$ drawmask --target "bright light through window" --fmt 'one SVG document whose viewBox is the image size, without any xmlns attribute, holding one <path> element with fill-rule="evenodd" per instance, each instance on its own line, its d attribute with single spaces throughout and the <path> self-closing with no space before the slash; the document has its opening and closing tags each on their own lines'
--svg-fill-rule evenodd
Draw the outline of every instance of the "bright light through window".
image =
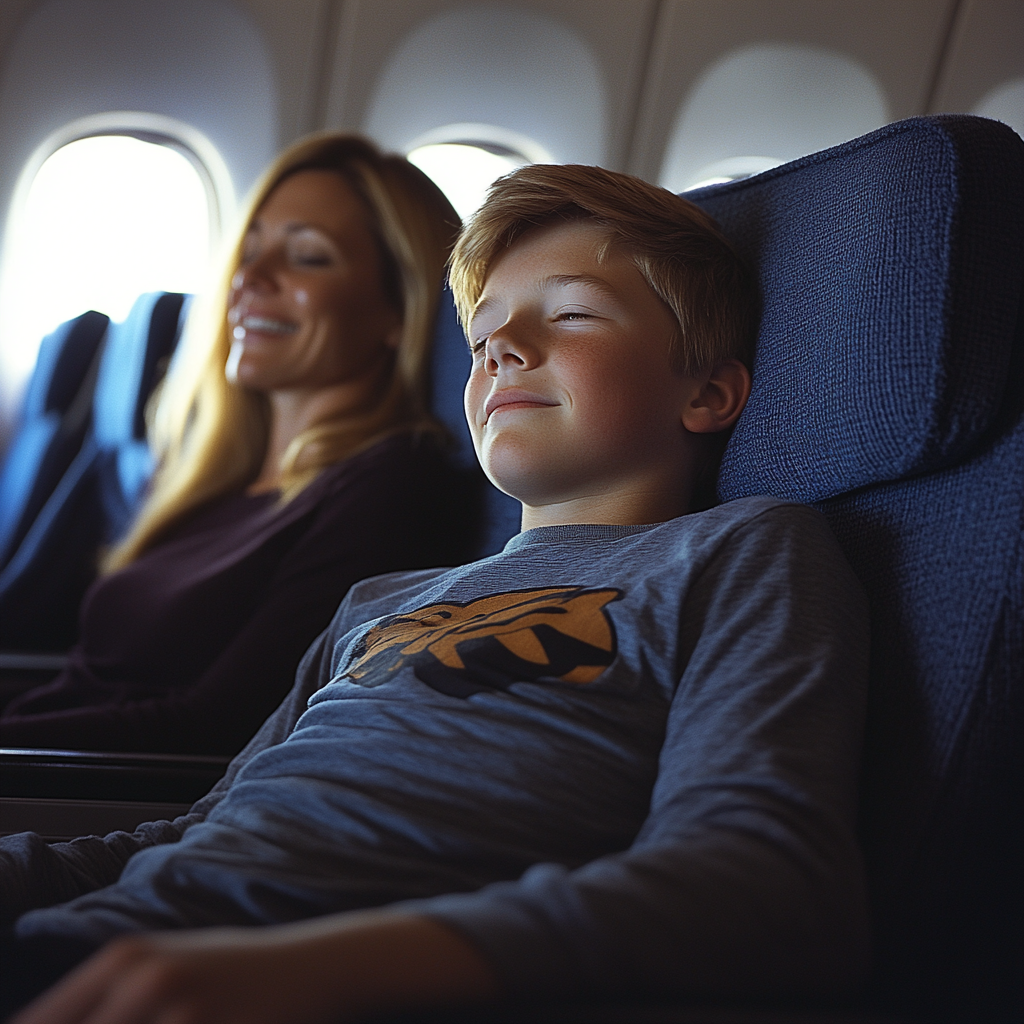
<svg viewBox="0 0 1024 1024">
<path fill-rule="evenodd" d="M 60 323 L 93 307 L 117 320 L 124 318 L 138 294 L 154 290 L 193 292 L 199 288 L 206 272 L 210 249 L 210 221 L 207 192 L 199 173 L 186 157 L 171 147 L 114 135 L 87 138 L 65 145 L 44 162 L 33 182 L 6 255 L 0 308 L 2 372 L 8 379 L 23 380 L 32 368 L 40 338 Z"/>
<path fill-rule="evenodd" d="M 408 153 L 408 159 L 426 173 L 445 194 L 463 221 L 478 209 L 485 199 L 487 187 L 495 180 L 529 161 L 514 153 L 498 153 L 471 144 L 443 143 L 422 146 Z"/>
<path fill-rule="evenodd" d="M 724 183 L 745 178 L 780 165 L 783 161 L 773 157 L 757 156 L 742 156 L 721 160 L 706 166 L 697 173 L 696 179 L 685 187 L 684 191 L 690 191 L 716 184 Z"/>
</svg>

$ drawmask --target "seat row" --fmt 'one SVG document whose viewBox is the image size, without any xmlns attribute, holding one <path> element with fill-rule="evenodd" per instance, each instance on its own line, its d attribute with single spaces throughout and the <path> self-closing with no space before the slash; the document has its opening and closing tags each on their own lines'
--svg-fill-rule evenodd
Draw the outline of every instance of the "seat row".
<svg viewBox="0 0 1024 1024">
<path fill-rule="evenodd" d="M 152 470 L 152 458 L 146 440 L 145 410 L 150 394 L 165 372 L 176 345 L 188 304 L 183 294 L 155 292 L 140 296 L 125 321 L 113 324 L 106 315 L 91 310 L 61 326 L 43 340 L 24 404 L 21 421 L 0 473 L 0 649 L 60 654 L 74 643 L 79 603 L 95 573 L 99 549 L 125 530 Z"/>
<path fill-rule="evenodd" d="M 687 196 L 714 216 L 757 271 L 763 304 L 752 395 L 724 456 L 718 489 L 724 500 L 762 492 L 812 504 L 825 514 L 867 594 L 871 605 L 872 657 L 860 824 L 870 883 L 877 952 L 876 982 L 887 1004 L 944 1019 L 968 1004 L 985 1020 L 984 1007 L 1006 1006 L 1022 958 L 1024 743 L 1024 142 L 1004 125 L 971 116 L 913 118 L 749 179 L 706 188 Z M 91 431 L 4 570 L 4 582 L 43 532 L 49 508 L 82 454 L 95 459 L 96 488 L 114 486 L 124 514 L 144 477 L 145 457 L 115 445 L 94 405 Z M 456 439 L 455 457 L 469 467 L 473 459 L 460 403 L 469 357 L 449 303 L 445 303 L 435 345 L 434 410 Z M 480 554 L 495 551 L 517 528 L 514 502 L 486 486 L 480 492 Z M 141 441 L 142 391 L 118 413 L 125 441 Z M 156 374 L 158 356 L 138 372 Z M 111 514 L 103 529 L 124 522 Z"/>
</svg>

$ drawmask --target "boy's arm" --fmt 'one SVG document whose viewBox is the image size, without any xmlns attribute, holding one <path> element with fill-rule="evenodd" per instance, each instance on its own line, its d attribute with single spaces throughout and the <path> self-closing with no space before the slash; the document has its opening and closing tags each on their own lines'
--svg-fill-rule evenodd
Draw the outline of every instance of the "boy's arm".
<svg viewBox="0 0 1024 1024">
<path fill-rule="evenodd" d="M 101 1019 L 108 1024 L 133 1024 L 145 1020 L 216 1021 L 220 1024 L 323 1024 L 377 1017 L 383 1011 L 486 1000 L 501 995 L 493 969 L 472 945 L 451 930 L 428 919 L 372 910 L 259 929 L 208 929 L 180 933 L 166 932 L 115 940 L 17 1017 L 13 1024 L 80 1024 Z"/>
<path fill-rule="evenodd" d="M 841 993 L 861 980 L 867 959 L 867 923 L 861 862 L 852 835 L 866 673 L 866 611 L 862 593 L 820 516 L 790 512 L 768 514 L 738 531 L 706 571 L 686 603 L 681 640 L 686 666 L 671 714 L 649 818 L 632 848 L 571 871 L 553 864 L 535 866 L 520 879 L 461 894 L 256 931 L 193 933 L 116 941 L 53 992 L 24 1022 L 82 1021 L 99 998 L 131 1008 L 109 1020 L 135 1020 L 140 1005 L 257 1022 L 345 1019 L 362 1012 L 504 996 L 535 998 L 639 993 L 729 998 Z"/>
<path fill-rule="evenodd" d="M 89 836 L 63 843 L 47 844 L 38 834 L 27 832 L 0 838 L 0 926 L 7 926 L 28 910 L 64 902 L 116 882 L 131 855 L 146 847 L 178 841 L 190 826 L 204 820 L 224 796 L 240 769 L 259 752 L 284 740 L 306 708 L 309 697 L 329 680 L 334 633 L 330 628 L 315 641 L 300 663 L 292 690 L 246 746 L 230 763 L 225 774 L 208 794 L 194 804 L 189 813 L 174 820 L 144 823 L 132 833 L 117 831 L 104 836 Z"/>
</svg>

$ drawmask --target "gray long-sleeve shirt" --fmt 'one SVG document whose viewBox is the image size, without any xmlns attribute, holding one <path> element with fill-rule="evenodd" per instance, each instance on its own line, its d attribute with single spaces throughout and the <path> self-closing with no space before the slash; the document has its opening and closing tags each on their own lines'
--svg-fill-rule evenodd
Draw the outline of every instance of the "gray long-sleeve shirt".
<svg viewBox="0 0 1024 1024">
<path fill-rule="evenodd" d="M 357 584 L 301 668 L 296 692 L 235 762 L 227 780 L 185 820 L 44 851 L 30 839 L 5 840 L 15 901 L 42 903 L 34 878 L 49 871 L 56 899 L 114 879 L 127 853 L 141 846 L 113 885 L 19 919 L 18 934 L 67 933 L 95 941 L 139 929 L 278 922 L 358 907 L 392 905 L 434 917 L 465 935 L 487 955 L 515 996 L 634 991 L 740 994 L 835 992 L 861 977 L 868 953 L 864 886 L 852 828 L 867 662 L 866 611 L 861 591 L 821 517 L 809 509 L 758 497 L 649 527 L 546 527 L 519 535 L 497 556 L 454 570 L 395 574 Z"/>
</svg>

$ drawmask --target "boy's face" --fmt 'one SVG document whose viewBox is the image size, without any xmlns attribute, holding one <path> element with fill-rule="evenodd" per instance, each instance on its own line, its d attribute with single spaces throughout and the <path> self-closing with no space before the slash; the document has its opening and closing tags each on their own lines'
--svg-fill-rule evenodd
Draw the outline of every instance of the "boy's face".
<svg viewBox="0 0 1024 1024">
<path fill-rule="evenodd" d="M 584 221 L 534 229 L 519 240 L 492 267 L 469 327 L 473 366 L 465 394 L 466 411 L 478 458 L 494 484 L 524 502 L 524 527 L 549 522 L 655 522 L 660 514 L 636 510 L 655 490 L 683 503 L 663 514 L 664 519 L 685 512 L 694 440 L 683 426 L 681 410 L 700 383 L 673 370 L 670 364 L 670 343 L 677 328 L 673 314 L 655 294 L 626 255 L 607 244 L 607 229 Z M 530 510 L 561 511 L 530 520 Z"/>
</svg>

